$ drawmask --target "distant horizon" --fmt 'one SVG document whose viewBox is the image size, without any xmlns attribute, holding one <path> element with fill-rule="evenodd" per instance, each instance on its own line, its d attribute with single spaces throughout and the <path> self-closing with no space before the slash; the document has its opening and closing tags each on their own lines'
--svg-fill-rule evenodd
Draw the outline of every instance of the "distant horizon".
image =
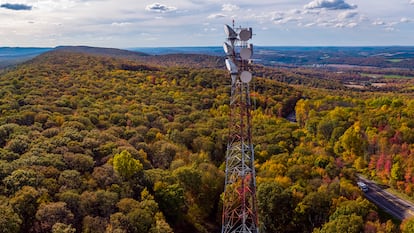
<svg viewBox="0 0 414 233">
<path fill-rule="evenodd" d="M 58 45 L 56 46 L 47 47 L 27 46 L 0 46 L 0 48 L 11 48 L 32 49 L 30 48 L 37 49 L 55 49 L 61 47 L 83 47 L 100 48 L 104 48 L 117 49 L 126 50 L 144 48 L 144 49 L 149 48 L 213 48 L 211 47 L 217 48 L 221 48 L 221 45 L 204 45 L 196 46 L 198 45 L 190 46 L 141 46 L 123 47 L 125 48 L 119 47 L 106 47 L 102 46 L 82 45 Z M 302 48 L 300 47 L 307 48 L 331 48 L 329 47 L 336 48 L 368 48 L 373 47 L 371 48 L 388 47 L 414 47 L 414 43 L 413 45 L 256 45 L 255 43 L 254 47 L 259 47 L 290 48 Z"/>
</svg>

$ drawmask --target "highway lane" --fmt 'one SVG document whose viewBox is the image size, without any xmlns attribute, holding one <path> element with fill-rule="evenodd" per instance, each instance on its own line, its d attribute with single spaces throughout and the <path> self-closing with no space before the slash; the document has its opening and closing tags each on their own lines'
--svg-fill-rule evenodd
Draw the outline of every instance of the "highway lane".
<svg viewBox="0 0 414 233">
<path fill-rule="evenodd" d="M 414 217 L 414 203 L 400 198 L 386 191 L 382 187 L 371 181 L 362 177 L 358 176 L 359 181 L 363 182 L 367 185 L 369 190 L 366 192 L 364 192 L 364 196 L 369 200 L 388 213 L 400 220 L 407 218 Z"/>
</svg>

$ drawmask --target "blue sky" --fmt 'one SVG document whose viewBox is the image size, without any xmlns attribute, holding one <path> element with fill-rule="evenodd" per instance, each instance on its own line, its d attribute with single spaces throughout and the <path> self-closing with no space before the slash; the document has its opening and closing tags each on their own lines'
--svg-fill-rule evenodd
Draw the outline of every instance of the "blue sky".
<svg viewBox="0 0 414 233">
<path fill-rule="evenodd" d="M 252 27 L 254 31 L 253 44 L 258 45 L 291 46 L 313 46 L 406 45 L 414 45 L 414 0 L 236 0 L 176 0 L 172 1 L 152 0 L 1 0 L 0 5 L 0 46 L 43 47 L 52 47 L 60 45 L 82 45 L 123 48 L 140 47 L 193 46 L 220 46 L 224 40 L 223 24 L 232 24 L 234 18 L 236 26 Z"/>
</svg>

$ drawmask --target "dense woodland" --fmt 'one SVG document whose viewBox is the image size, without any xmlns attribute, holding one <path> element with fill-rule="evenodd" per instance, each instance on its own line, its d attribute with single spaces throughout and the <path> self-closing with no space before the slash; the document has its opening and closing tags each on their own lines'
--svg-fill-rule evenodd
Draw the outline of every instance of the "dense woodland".
<svg viewBox="0 0 414 233">
<path fill-rule="evenodd" d="M 13 69 L 3 70 L 0 77 L 0 222 L 1 232 L 71 233 L 75 232 L 142 233 L 219 232 L 221 221 L 221 196 L 224 184 L 224 157 L 227 144 L 230 82 L 226 70 L 211 68 L 185 68 L 160 62 L 144 62 L 128 59 L 91 55 L 60 50 L 46 53 Z M 337 81 L 321 80 L 289 83 L 274 77 L 291 76 L 300 81 L 300 75 L 283 70 L 263 70 L 258 71 L 252 84 L 253 118 L 253 130 L 257 171 L 257 194 L 261 232 L 275 233 L 382 232 L 386 233 L 413 232 L 414 221 L 394 222 L 365 199 L 356 185 L 355 174 L 359 172 L 414 198 L 414 99 L 411 93 L 387 92 L 351 91 L 341 87 Z M 283 118 L 295 111 L 297 122 L 291 122 Z"/>
</svg>

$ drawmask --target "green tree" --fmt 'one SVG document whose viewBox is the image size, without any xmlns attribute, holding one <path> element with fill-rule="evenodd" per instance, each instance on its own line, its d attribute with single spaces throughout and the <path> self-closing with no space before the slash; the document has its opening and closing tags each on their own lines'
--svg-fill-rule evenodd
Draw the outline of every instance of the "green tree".
<svg viewBox="0 0 414 233">
<path fill-rule="evenodd" d="M 195 194 L 199 193 L 201 186 L 200 187 L 202 175 L 200 171 L 195 167 L 191 167 L 185 166 L 184 167 L 180 167 L 173 171 L 173 176 L 177 178 L 180 183 L 185 189 L 185 190 Z"/>
<path fill-rule="evenodd" d="M 310 193 L 296 206 L 295 211 L 298 215 L 301 220 L 297 219 L 301 222 L 303 228 L 308 231 L 316 227 L 319 227 L 327 221 L 329 217 L 330 206 L 332 201 L 330 195 L 326 192 L 314 192 Z"/>
<path fill-rule="evenodd" d="M 265 226 L 266 232 L 271 233 L 275 233 L 290 232 L 291 228 L 290 224 L 293 219 L 293 211 L 294 207 L 293 200 L 291 193 L 285 190 L 277 184 L 273 182 L 267 182 L 259 184 L 257 191 L 257 195 L 259 214 L 261 223 Z"/>
<path fill-rule="evenodd" d="M 330 216 L 330 220 L 334 220 L 339 217 L 343 215 L 350 215 L 354 214 L 358 216 L 361 216 L 364 220 L 371 211 L 372 210 L 376 207 L 367 200 L 362 198 L 358 198 L 357 200 L 350 200 L 342 202 L 337 208 L 334 213 Z"/>
<path fill-rule="evenodd" d="M 356 122 L 354 125 L 347 129 L 343 135 L 339 139 L 335 146 L 335 153 L 343 156 L 347 162 L 353 163 L 357 156 L 362 157 L 366 160 L 368 159 L 366 158 L 368 147 L 368 141 L 366 136 L 364 132 L 361 128 L 360 122 Z"/>
<path fill-rule="evenodd" d="M 10 140 L 5 147 L 5 149 L 7 149 L 13 152 L 21 155 L 25 153 L 29 149 L 30 145 L 30 141 L 28 137 L 24 135 L 20 135 Z"/>
<path fill-rule="evenodd" d="M 185 204 L 184 189 L 177 184 L 168 185 L 168 184 L 161 182 L 157 182 L 154 186 L 155 195 L 155 199 L 159 205 L 160 210 L 166 214 L 167 219 L 171 222 L 175 222 L 181 218 L 184 210 Z"/>
<path fill-rule="evenodd" d="M 3 160 L 12 161 L 19 158 L 20 156 L 20 155 L 9 150 L 8 150 L 1 148 L 0 149 L 0 159 Z"/>
<path fill-rule="evenodd" d="M 326 117 L 322 119 L 317 126 L 317 133 L 319 137 L 327 142 L 329 141 L 334 130 L 336 125 L 335 126 L 335 122 L 332 121 L 333 120 Z"/>
<path fill-rule="evenodd" d="M 137 201 L 131 198 L 123 198 L 118 202 L 116 206 L 118 207 L 119 211 L 123 213 L 123 214 L 127 214 L 134 210 L 135 209 L 140 208 L 140 203 Z"/>
<path fill-rule="evenodd" d="M 155 224 L 150 228 L 149 233 L 173 233 L 173 231 L 169 224 L 166 222 L 162 212 L 158 212 L 155 216 Z"/>
<path fill-rule="evenodd" d="M 340 233 L 338 232 L 347 233 L 359 233 L 363 231 L 364 225 L 362 217 L 355 214 L 350 214 L 352 215 L 342 215 L 337 218 L 336 219 L 325 224 L 323 226 L 320 230 L 315 230 L 314 233 Z"/>
<path fill-rule="evenodd" d="M 106 233 L 127 233 L 128 231 L 129 224 L 128 219 L 123 213 L 118 212 L 113 214 L 110 217 L 110 222 L 106 230 Z"/>
<path fill-rule="evenodd" d="M 92 156 L 81 154 L 65 153 L 63 157 L 65 162 L 68 166 L 70 169 L 77 170 L 80 172 L 84 172 L 91 171 L 93 167 L 94 163 Z"/>
<path fill-rule="evenodd" d="M 59 223 L 54 224 L 52 228 L 52 233 L 75 233 L 76 231 L 76 229 L 71 226 L 73 225 L 68 225 L 63 223 L 57 222 Z"/>
<path fill-rule="evenodd" d="M 11 191 L 11 192 L 15 192 L 20 189 L 24 186 L 31 186 L 36 187 L 40 182 L 39 183 L 40 180 L 38 175 L 35 171 L 31 170 L 18 169 L 14 171 L 9 176 L 5 178 L 3 182 L 5 183 L 7 189 Z"/>
<path fill-rule="evenodd" d="M 396 181 L 400 181 L 403 180 L 404 177 L 403 170 L 399 161 L 395 162 L 392 166 L 391 171 L 391 178 Z"/>
<path fill-rule="evenodd" d="M 135 233 L 140 233 L 149 232 L 152 226 L 155 222 L 155 220 L 151 212 L 148 211 L 143 209 L 135 209 L 127 215 L 128 220 L 130 225 L 129 230 L 128 232 Z"/>
<path fill-rule="evenodd" d="M 133 158 L 131 154 L 126 150 L 125 150 L 120 153 L 115 155 L 114 157 L 113 164 L 115 170 L 123 179 L 127 181 L 128 180 L 143 170 L 143 166 L 140 162 L 139 160 Z"/>
<path fill-rule="evenodd" d="M 63 190 L 78 189 L 80 186 L 82 181 L 80 173 L 76 170 L 66 170 L 62 172 L 61 173 L 59 176 L 58 182 L 61 186 L 61 190 Z"/>
<path fill-rule="evenodd" d="M 10 206 L 2 204 L 1 206 L 0 204 L 0 232 L 5 233 L 14 233 L 19 232 L 22 222 L 22 221 L 19 217 L 13 210 Z"/>
<path fill-rule="evenodd" d="M 121 215 L 117 214 L 117 221 L 122 223 L 126 218 L 128 222 L 128 232 L 135 233 L 141 233 L 148 232 L 156 223 L 155 215 L 159 211 L 157 202 L 155 202 L 154 198 L 145 188 L 141 193 L 141 202 L 136 206 L 137 203 L 131 199 L 124 199 L 122 202 L 118 203 L 119 205 L 125 213 L 125 218 Z M 130 203 L 134 206 L 137 208 L 131 208 L 123 205 L 127 204 L 125 203 Z M 123 227 L 119 227 L 122 229 Z"/>
<path fill-rule="evenodd" d="M 404 220 L 402 224 L 401 225 L 401 232 L 404 233 L 410 233 L 414 232 L 414 218 L 412 218 Z"/>
<path fill-rule="evenodd" d="M 21 190 L 17 191 L 14 195 L 10 200 L 10 203 L 14 210 L 20 217 L 23 220 L 21 228 L 21 232 L 28 232 L 33 225 L 35 219 L 35 215 L 38 207 L 38 198 L 40 197 L 40 193 L 32 187 L 28 186 L 24 186 Z"/>
</svg>

